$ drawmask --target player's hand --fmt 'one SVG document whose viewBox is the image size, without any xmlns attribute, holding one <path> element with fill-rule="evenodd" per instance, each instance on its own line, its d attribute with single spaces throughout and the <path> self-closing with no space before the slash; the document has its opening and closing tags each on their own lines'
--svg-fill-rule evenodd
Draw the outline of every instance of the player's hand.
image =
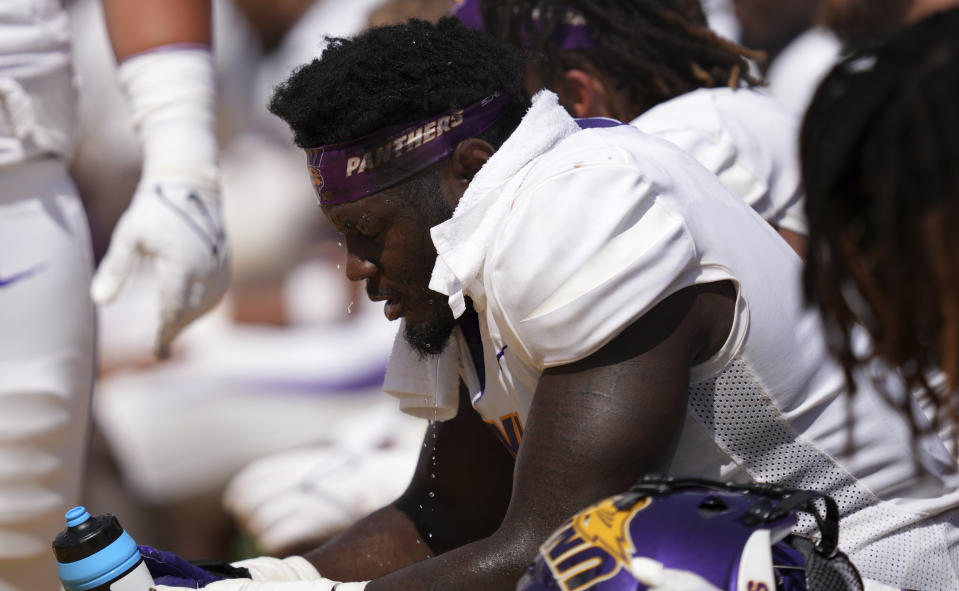
<svg viewBox="0 0 959 591">
<path fill-rule="evenodd" d="M 251 576 L 247 579 L 230 579 L 213 582 L 202 588 L 214 591 L 362 591 L 366 586 L 366 582 L 353 582 L 345 583 L 323 578 L 306 559 L 300 556 L 292 556 L 284 559 L 268 557 L 260 557 L 233 563 L 232 566 L 247 569 Z M 159 585 L 152 588 L 156 591 L 173 591 L 194 588 Z"/>
<path fill-rule="evenodd" d="M 326 579 L 322 579 L 314 581 L 285 581 L 277 583 L 262 581 L 252 581 L 248 579 L 228 579 L 230 580 L 213 582 L 202 588 L 211 591 L 363 591 L 366 587 L 366 583 L 340 583 Z M 197 589 L 194 587 L 169 587 L 165 585 L 150 586 L 150 591 L 181 591 Z"/>
<path fill-rule="evenodd" d="M 309 581 L 266 582 L 254 581 L 247 579 L 234 579 L 214 582 L 202 588 L 211 591 L 362 591 L 366 586 L 365 582 L 359 583 L 353 582 L 345 583 L 324 579 Z M 151 591 L 183 591 L 194 587 L 173 587 L 162 585 L 151 587 Z"/>
<path fill-rule="evenodd" d="M 131 204 L 120 219 L 112 235 L 109 248 L 93 279 L 91 294 L 96 303 L 105 304 L 115 297 L 142 257 L 152 262 L 159 298 L 159 328 L 153 348 L 159 358 L 168 357 L 171 342 L 185 326 L 215 306 L 225 292 L 229 282 L 228 259 L 229 249 L 224 233 L 218 193 L 210 188 L 202 188 L 181 182 L 144 178 L 140 183 Z"/>
<path fill-rule="evenodd" d="M 161 584 L 194 589 L 202 588 L 208 584 L 225 578 L 219 574 L 206 569 L 183 558 L 172 552 L 157 549 L 150 546 L 139 545 L 138 549 L 154 581 Z M 227 564 L 218 564 L 218 571 L 229 570 L 228 576 L 249 576 L 249 571 L 238 569 Z"/>
<path fill-rule="evenodd" d="M 215 80 L 213 58 L 209 48 L 175 45 L 161 47 L 126 58 L 118 67 L 118 79 L 130 103 L 133 122 L 143 149 L 142 176 L 131 203 L 115 228 L 108 251 L 95 276 L 91 289 L 92 299 L 101 304 L 114 298 L 142 256 L 152 261 L 159 293 L 159 329 L 155 343 L 155 353 L 161 358 L 168 356 L 171 341 L 188 323 L 213 307 L 224 293 L 228 282 L 228 251 L 220 209 L 215 107 Z"/>
</svg>

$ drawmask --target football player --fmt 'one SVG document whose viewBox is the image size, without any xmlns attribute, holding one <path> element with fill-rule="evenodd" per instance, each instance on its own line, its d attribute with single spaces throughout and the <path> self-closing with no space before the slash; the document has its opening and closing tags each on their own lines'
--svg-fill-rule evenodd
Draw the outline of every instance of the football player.
<svg viewBox="0 0 959 591">
<path fill-rule="evenodd" d="M 466 0 L 456 11 L 468 25 L 486 29 L 510 42 L 537 52 L 527 68 L 527 87 L 531 92 L 544 87 L 556 92 L 562 104 L 576 117 L 606 116 L 624 121 L 681 147 L 719 177 L 780 232 L 798 254 L 803 257 L 806 231 L 797 155 L 798 117 L 776 99 L 752 89 L 758 81 L 750 76 L 748 58 L 762 57 L 711 32 L 699 1 L 649 0 L 628 3 L 611 0 L 587 0 L 536 2 L 524 0 Z"/>
<path fill-rule="evenodd" d="M 306 159 L 323 214 L 345 236 L 348 278 L 365 283 L 370 300 L 383 302 L 386 317 L 403 321 L 384 384 L 407 412 L 435 420 L 425 437 L 417 471 L 405 493 L 305 557 L 251 559 L 243 564 L 252 577 L 211 583 L 215 590 L 511 589 L 551 532 L 577 511 L 628 486 L 651 471 L 740 482 L 763 481 L 834 496 L 843 527 L 839 543 L 866 577 L 879 584 L 909 588 L 947 588 L 958 583 L 959 476 L 933 463 L 949 454 L 936 437 L 915 448 L 907 418 L 865 383 L 853 399 L 846 396 L 842 368 L 831 360 L 815 315 L 804 311 L 798 281 L 801 262 L 773 229 L 704 167 L 669 143 L 608 119 L 573 119 L 551 91 L 529 98 L 523 86 L 524 60 L 517 50 L 446 18 L 435 25 L 418 20 L 331 42 L 321 58 L 301 67 L 277 90 L 270 109 L 289 123 Z M 794 531 L 809 532 L 815 523 L 801 520 Z"/>
<path fill-rule="evenodd" d="M 959 8 L 933 15 L 899 33 L 877 49 L 863 52 L 840 64 L 823 83 L 812 104 L 802 131 L 803 177 L 810 196 L 811 248 L 804 281 L 809 298 L 818 304 L 833 337 L 829 340 L 847 372 L 878 359 L 899 370 L 910 388 L 925 393 L 926 413 L 916 412 L 918 428 L 926 431 L 935 425 L 954 445 L 959 386 L 959 245 L 954 227 L 959 221 L 959 133 Z M 863 351 L 858 327 L 865 327 L 873 346 Z M 933 425 L 926 423 L 926 414 L 933 418 Z"/>
</svg>

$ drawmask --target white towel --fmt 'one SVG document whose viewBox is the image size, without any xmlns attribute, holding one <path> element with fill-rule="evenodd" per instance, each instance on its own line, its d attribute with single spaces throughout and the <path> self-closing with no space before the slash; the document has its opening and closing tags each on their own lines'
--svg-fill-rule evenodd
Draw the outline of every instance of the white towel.
<svg viewBox="0 0 959 591">
<path fill-rule="evenodd" d="M 559 104 L 557 96 L 549 91 L 540 91 L 532 100 L 532 105 L 520 124 L 516 133 L 501 146 L 478 172 L 461 198 L 451 219 L 431 229 L 431 235 L 438 253 L 429 288 L 449 297 L 449 304 L 456 318 L 465 311 L 465 291 L 471 295 L 477 311 L 483 311 L 482 270 L 489 241 L 510 209 L 508 199 L 498 197 L 516 193 L 508 188 L 511 183 L 521 183 L 524 177 L 523 168 L 528 166 L 532 155 L 545 153 L 554 145 L 581 129 Z M 467 346 L 457 332 L 440 355 L 421 357 L 403 338 L 405 325 L 400 326 L 390 358 L 383 390 L 398 398 L 403 411 L 416 417 L 445 421 L 457 415 L 460 372 L 471 359 Z M 520 132 L 523 128 L 534 128 L 536 133 Z"/>
<path fill-rule="evenodd" d="M 456 416 L 458 408 L 459 374 L 461 360 L 459 339 L 452 337 L 442 354 L 423 357 L 408 344 L 404 337 L 405 329 L 405 320 L 403 320 L 395 339 L 388 365 L 383 387 L 385 392 L 399 399 L 401 411 L 411 415 L 429 420 L 446 421 Z"/>
<path fill-rule="evenodd" d="M 519 173 L 531 162 L 531 156 L 547 152 L 549 148 L 580 129 L 559 104 L 557 96 L 551 92 L 542 90 L 533 97 L 531 106 L 517 130 L 528 127 L 537 129 L 536 134 L 516 132 L 513 136 L 524 137 L 524 142 L 511 137 L 503 144 L 477 173 L 461 198 L 451 219 L 431 229 L 431 236 L 438 253 L 429 288 L 449 297 L 449 303 L 455 317 L 460 317 L 465 310 L 464 290 L 470 291 L 475 304 L 482 293 L 481 274 L 486 252 L 492 233 L 500 229 L 500 223 L 509 209 L 508 199 L 489 194 L 513 195 L 514 191 L 505 190 L 508 183 L 521 183 L 525 176 Z M 531 136 L 536 141 L 527 141 Z"/>
</svg>

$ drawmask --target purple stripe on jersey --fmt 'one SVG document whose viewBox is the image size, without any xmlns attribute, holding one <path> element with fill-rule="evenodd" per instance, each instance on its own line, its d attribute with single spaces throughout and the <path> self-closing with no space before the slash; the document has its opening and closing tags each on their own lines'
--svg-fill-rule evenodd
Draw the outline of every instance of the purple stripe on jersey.
<svg viewBox="0 0 959 591">
<path fill-rule="evenodd" d="M 182 43 L 171 43 L 153 47 L 128 55 L 121 60 L 121 63 L 136 57 L 152 53 L 159 53 L 171 51 L 200 50 L 211 51 L 211 45 L 207 43 L 199 43 L 184 42 Z"/>
<path fill-rule="evenodd" d="M 350 141 L 306 150 L 308 166 L 314 187 L 321 205 L 334 205 L 353 201 L 390 187 L 405 180 L 450 154 L 462 140 L 477 136 L 495 123 L 509 102 L 507 95 L 497 92 L 464 108 L 450 111 L 421 121 L 393 126 Z"/>
<path fill-rule="evenodd" d="M 0 288 L 7 287 L 22 280 L 26 279 L 38 272 L 43 268 L 43 265 L 41 264 L 7 277 L 0 277 Z"/>
<path fill-rule="evenodd" d="M 460 326 L 469 349 L 471 359 L 474 365 L 480 384 L 481 391 L 479 396 L 473 400 L 474 403 L 482 397 L 482 393 L 485 392 L 485 363 L 482 340 L 479 324 L 478 314 L 475 311 L 471 310 L 464 314 L 460 322 Z"/>
</svg>

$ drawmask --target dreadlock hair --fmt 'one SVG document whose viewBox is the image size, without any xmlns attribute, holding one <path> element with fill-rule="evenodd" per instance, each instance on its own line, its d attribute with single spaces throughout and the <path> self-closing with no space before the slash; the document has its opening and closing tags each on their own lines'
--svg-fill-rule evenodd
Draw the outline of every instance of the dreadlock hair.
<svg viewBox="0 0 959 591">
<path fill-rule="evenodd" d="M 826 323 L 831 346 L 849 376 L 854 367 L 874 357 L 899 367 L 909 387 L 925 392 L 934 403 L 937 426 L 946 420 L 955 428 L 959 419 L 956 397 L 959 392 L 959 140 L 959 9 L 933 16 L 897 34 L 873 52 L 856 54 L 838 65 L 823 82 L 809 108 L 801 131 L 801 155 L 809 229 L 809 252 L 803 279 L 808 300 L 818 305 Z M 853 348 L 853 326 L 862 324 L 872 337 L 872 351 L 863 355 Z M 933 389 L 926 379 L 930 370 L 939 368 L 949 380 L 945 392 Z"/>
<path fill-rule="evenodd" d="M 752 85 L 760 83 L 749 74 L 748 58 L 762 60 L 765 54 L 748 50 L 718 36 L 707 26 L 700 0 L 482 0 L 483 19 L 489 32 L 518 46 L 533 50 L 545 86 L 553 88 L 562 83 L 564 73 L 571 69 L 583 69 L 597 74 L 625 97 L 630 112 L 616 114 L 621 120 L 629 121 L 657 104 L 698 88 L 727 86 L 735 89 L 743 81 Z M 581 13 L 596 47 L 580 50 L 565 50 L 557 46 L 554 35 L 570 10 Z"/>
<path fill-rule="evenodd" d="M 411 20 L 405 24 L 373 28 L 353 38 L 332 38 L 320 58 L 300 67 L 283 83 L 276 88 L 269 106 L 270 111 L 287 122 L 291 127 L 296 145 L 306 148 L 348 141 L 390 126 L 426 118 L 445 111 L 464 107 L 498 91 L 507 95 L 511 101 L 496 123 L 478 136 L 498 148 L 514 130 L 530 105 L 530 99 L 522 84 L 525 64 L 521 52 L 480 32 L 468 29 L 452 18 L 443 18 L 436 25 L 422 20 Z"/>
</svg>

